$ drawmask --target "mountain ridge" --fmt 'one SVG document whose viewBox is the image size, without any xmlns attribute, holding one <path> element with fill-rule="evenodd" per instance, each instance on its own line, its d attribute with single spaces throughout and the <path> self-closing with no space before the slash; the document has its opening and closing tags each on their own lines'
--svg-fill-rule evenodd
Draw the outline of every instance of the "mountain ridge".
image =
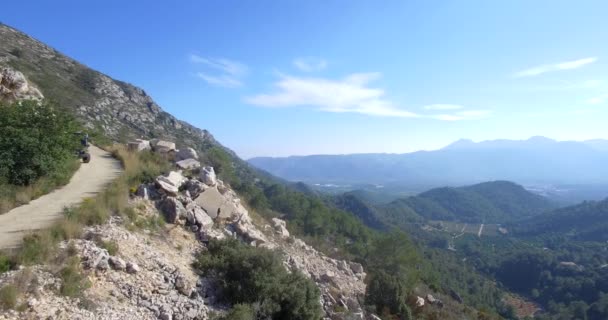
<svg viewBox="0 0 608 320">
<path fill-rule="evenodd" d="M 250 164 L 287 180 L 311 183 L 359 184 L 374 184 L 412 186 L 420 185 L 426 188 L 443 185 L 455 186 L 479 183 L 484 181 L 501 180 L 513 181 L 520 184 L 608 184 L 608 168 L 602 164 L 608 162 L 608 151 L 603 150 L 604 140 L 591 140 L 586 142 L 566 141 L 557 141 L 542 137 L 534 137 L 527 140 L 495 140 L 488 142 L 476 143 L 461 139 L 455 146 L 433 151 L 423 151 L 401 154 L 364 154 L 299 156 L 284 158 L 268 158 L 258 157 L 247 160 Z"/>
</svg>

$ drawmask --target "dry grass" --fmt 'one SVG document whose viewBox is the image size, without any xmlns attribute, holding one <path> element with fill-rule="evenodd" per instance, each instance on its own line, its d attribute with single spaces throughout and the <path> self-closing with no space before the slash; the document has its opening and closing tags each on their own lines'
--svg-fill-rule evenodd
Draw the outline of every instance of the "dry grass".
<svg viewBox="0 0 608 320">
<path fill-rule="evenodd" d="M 73 175 L 79 167 L 81 163 L 75 159 L 67 163 L 51 176 L 43 177 L 39 179 L 35 182 L 27 186 L 16 186 L 0 181 L 0 214 L 5 213 L 18 206 L 29 203 L 31 201 L 39 197 L 49 193 L 58 188 L 68 183 Z"/>
</svg>

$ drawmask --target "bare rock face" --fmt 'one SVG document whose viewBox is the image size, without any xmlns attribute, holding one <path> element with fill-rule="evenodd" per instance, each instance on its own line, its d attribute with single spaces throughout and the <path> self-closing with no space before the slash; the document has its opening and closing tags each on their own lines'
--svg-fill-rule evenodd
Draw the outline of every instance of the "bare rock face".
<svg viewBox="0 0 608 320">
<path fill-rule="evenodd" d="M 0 101 L 12 102 L 22 100 L 42 100 L 44 97 L 40 91 L 37 88 L 30 84 L 22 73 L 9 67 L 0 67 Z"/>
</svg>

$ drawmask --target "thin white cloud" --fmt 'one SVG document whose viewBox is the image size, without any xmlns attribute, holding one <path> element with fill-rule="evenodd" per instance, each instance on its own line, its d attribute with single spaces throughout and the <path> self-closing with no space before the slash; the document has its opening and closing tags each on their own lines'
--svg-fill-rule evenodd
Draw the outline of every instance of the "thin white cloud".
<svg viewBox="0 0 608 320">
<path fill-rule="evenodd" d="M 289 107 L 308 107 L 327 112 L 342 113 L 356 113 L 375 116 L 398 117 L 410 118 L 421 116 L 415 113 L 398 108 L 394 103 L 386 98 L 383 89 L 370 87 L 369 83 L 380 77 L 380 73 L 355 73 L 338 80 L 334 80 L 322 78 L 298 77 L 282 75 L 275 85 L 278 91 L 268 94 L 261 94 L 245 98 L 245 102 L 258 106 L 282 108 Z"/>
<path fill-rule="evenodd" d="M 463 109 L 464 107 L 460 105 L 448 104 L 434 104 L 430 105 L 424 106 L 424 109 L 429 110 L 456 110 Z"/>
<path fill-rule="evenodd" d="M 293 63 L 299 70 L 306 72 L 312 72 L 324 70 L 328 64 L 326 60 L 312 57 L 302 57 L 294 60 Z"/>
<path fill-rule="evenodd" d="M 590 98 L 586 101 L 588 104 L 595 105 L 602 104 L 606 102 L 608 102 L 608 94 L 603 94 L 605 95 L 602 95 Z"/>
<path fill-rule="evenodd" d="M 238 87 L 242 85 L 241 81 L 233 77 L 226 75 L 213 76 L 202 72 L 199 72 L 195 75 L 208 83 L 214 85 L 229 88 L 234 88 Z"/>
<path fill-rule="evenodd" d="M 596 57 L 586 57 L 588 58 L 576 59 L 578 60 L 567 61 L 551 64 L 546 64 L 537 66 L 517 72 L 514 75 L 515 78 L 537 76 L 545 73 L 557 71 L 577 69 L 586 65 L 591 64 L 597 61 L 599 59 Z"/>
<path fill-rule="evenodd" d="M 423 108 L 430 111 L 450 111 L 443 114 L 427 114 L 417 113 L 402 109 L 386 97 L 385 91 L 380 88 L 371 87 L 370 83 L 382 76 L 380 73 L 355 73 L 338 80 L 312 77 L 300 77 L 285 75 L 281 75 L 275 84 L 276 89 L 274 93 L 260 94 L 244 98 L 245 102 L 253 105 L 274 108 L 306 107 L 325 112 L 342 113 L 355 113 L 373 116 L 409 118 L 420 118 L 447 121 L 469 120 L 480 119 L 489 115 L 489 110 L 467 110 L 462 106 L 451 104 L 433 104 Z"/>
<path fill-rule="evenodd" d="M 210 84 L 213 85 L 231 88 L 238 87 L 242 85 L 241 79 L 247 75 L 249 71 L 247 66 L 244 64 L 224 58 L 209 58 L 194 54 L 190 54 L 189 58 L 190 62 L 194 64 L 203 65 L 207 70 L 203 72 L 199 72 L 195 75 Z"/>
<path fill-rule="evenodd" d="M 445 114 L 431 115 L 430 117 L 438 120 L 449 121 L 472 120 L 476 120 L 485 118 L 490 115 L 491 111 L 489 110 L 461 110 L 463 111 L 458 111 L 451 114 Z"/>
</svg>

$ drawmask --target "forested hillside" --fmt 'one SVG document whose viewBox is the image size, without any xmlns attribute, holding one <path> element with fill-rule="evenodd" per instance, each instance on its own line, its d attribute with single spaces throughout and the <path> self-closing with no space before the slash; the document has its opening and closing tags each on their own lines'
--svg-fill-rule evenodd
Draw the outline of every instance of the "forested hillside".
<svg viewBox="0 0 608 320">
<path fill-rule="evenodd" d="M 536 215 L 556 206 L 541 196 L 532 193 L 517 184 L 505 181 L 493 181 L 465 187 L 454 188 L 448 187 L 433 189 L 415 196 L 399 199 L 381 207 L 381 212 L 392 221 L 398 220 L 415 221 L 422 218 L 432 220 L 446 220 L 477 223 L 502 223 Z"/>
<path fill-rule="evenodd" d="M 587 241 L 598 241 L 603 242 L 608 241 L 608 199 L 601 201 L 590 201 L 584 202 L 578 205 L 562 208 L 522 221 L 516 224 L 514 230 L 517 234 L 529 236 L 555 236 L 566 237 L 571 239 Z"/>
</svg>

